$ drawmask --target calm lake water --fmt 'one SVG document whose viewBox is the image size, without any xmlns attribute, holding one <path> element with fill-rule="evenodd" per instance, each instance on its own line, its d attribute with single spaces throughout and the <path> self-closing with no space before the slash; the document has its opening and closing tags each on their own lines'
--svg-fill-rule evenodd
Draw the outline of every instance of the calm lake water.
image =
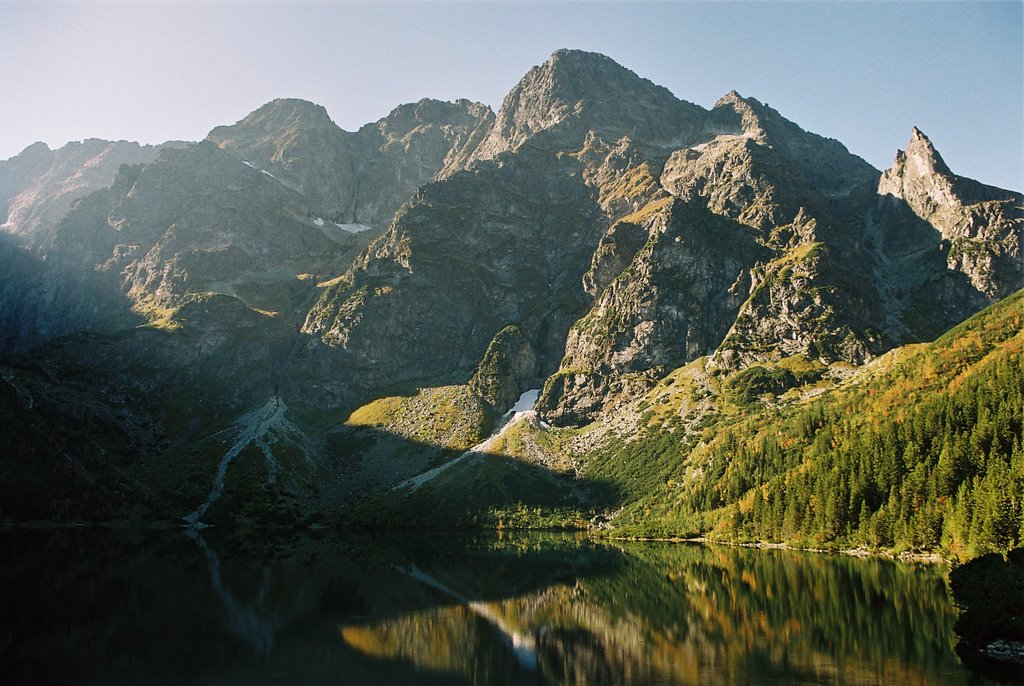
<svg viewBox="0 0 1024 686">
<path fill-rule="evenodd" d="M 372 535 L 338 541 L 296 537 L 256 546 L 208 530 L 202 535 L 73 531 L 0 531 L 0 683 L 9 684 L 620 684 L 986 684 L 963 667 L 953 651 L 955 613 L 939 568 L 877 560 L 684 544 L 625 544 L 554 535 L 475 536 Z"/>
</svg>

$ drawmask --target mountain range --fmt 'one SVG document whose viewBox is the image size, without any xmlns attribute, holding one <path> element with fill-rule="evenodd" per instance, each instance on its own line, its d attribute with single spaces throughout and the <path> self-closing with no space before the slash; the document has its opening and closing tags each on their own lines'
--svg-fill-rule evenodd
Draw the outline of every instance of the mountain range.
<svg viewBox="0 0 1024 686">
<path fill-rule="evenodd" d="M 274 100 L 231 126 L 216 126 L 203 141 L 152 146 L 92 140 L 51 151 L 39 143 L 0 165 L 0 301 L 3 428 L 13 447 L 0 462 L 0 517 L 10 520 L 187 521 L 194 523 L 583 527 L 648 535 L 702 535 L 933 550 L 962 555 L 1020 544 L 1024 488 L 1019 397 L 1024 197 L 956 175 L 916 127 L 888 170 L 879 171 L 835 141 L 803 130 L 766 104 L 731 91 L 709 109 L 687 102 L 602 55 L 562 49 L 523 76 L 496 113 L 481 103 L 421 100 L 351 133 L 337 127 L 322 107 L 299 100 Z M 821 444 L 824 426 L 768 439 L 766 426 L 848 425 L 844 412 L 876 428 L 894 414 L 936 416 L 937 451 L 893 427 L 881 460 L 866 466 Z M 995 438 L 960 436 L 945 411 L 966 379 L 987 379 Z M 947 500 L 921 525 L 912 502 L 930 494 Z M 985 507 L 995 473 L 1016 497 Z M 815 487 L 846 494 L 829 520 Z M 782 509 L 778 521 L 752 516 L 754 503 Z M 885 408 L 865 399 L 907 392 Z M 940 475 L 943 436 L 946 458 L 959 468 Z M 917 375 L 924 385 L 907 390 L 901 375 Z M 1005 508 L 997 525 L 982 510 Z"/>
</svg>

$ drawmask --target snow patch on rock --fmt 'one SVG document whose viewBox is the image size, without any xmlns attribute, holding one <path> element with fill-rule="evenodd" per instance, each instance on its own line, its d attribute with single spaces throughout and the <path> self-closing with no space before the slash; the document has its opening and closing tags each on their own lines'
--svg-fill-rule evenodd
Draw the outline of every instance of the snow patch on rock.
<svg viewBox="0 0 1024 686">
<path fill-rule="evenodd" d="M 532 389 L 522 393 L 518 400 L 506 414 L 506 415 L 524 412 L 531 410 L 536 403 L 541 389 Z"/>
<path fill-rule="evenodd" d="M 370 230 L 373 227 L 358 223 L 351 223 L 345 224 L 333 222 L 335 226 L 350 233 L 357 233 Z"/>
</svg>

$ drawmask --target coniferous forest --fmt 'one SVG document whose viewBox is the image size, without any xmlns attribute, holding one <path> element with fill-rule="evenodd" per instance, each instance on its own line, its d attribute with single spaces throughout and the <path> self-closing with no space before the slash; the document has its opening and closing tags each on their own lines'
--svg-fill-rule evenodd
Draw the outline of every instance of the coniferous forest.
<svg viewBox="0 0 1024 686">
<path fill-rule="evenodd" d="M 932 344 L 907 347 L 879 360 L 869 378 L 825 393 L 811 401 L 781 407 L 768 396 L 749 404 L 742 416 L 722 418 L 716 429 L 705 429 L 705 441 L 674 442 L 663 432 L 652 431 L 629 450 L 642 453 L 648 466 L 669 465 L 657 475 L 665 483 L 651 492 L 652 481 L 634 488 L 634 531 L 659 535 L 698 532 L 729 539 L 778 542 L 814 547 L 859 547 L 900 551 L 936 551 L 954 559 L 967 559 L 991 551 L 1006 551 L 1024 542 L 1024 455 L 1021 436 L 1024 413 L 1024 366 L 1022 362 L 1021 293 L 962 324 Z M 656 501 L 664 498 L 671 505 L 659 507 Z M 689 459 L 678 459 L 679 453 L 688 451 Z"/>
</svg>

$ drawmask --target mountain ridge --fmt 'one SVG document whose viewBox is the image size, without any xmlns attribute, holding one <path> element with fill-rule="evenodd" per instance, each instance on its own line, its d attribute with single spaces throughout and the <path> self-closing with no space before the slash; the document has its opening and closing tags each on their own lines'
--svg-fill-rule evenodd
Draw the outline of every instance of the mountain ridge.
<svg viewBox="0 0 1024 686">
<path fill-rule="evenodd" d="M 517 427 L 497 442 L 542 456 L 567 431 L 603 455 L 619 434 L 644 426 L 642 403 L 669 380 L 696 389 L 676 418 L 667 417 L 656 441 L 682 446 L 718 400 L 727 408 L 837 383 L 893 349 L 931 339 L 1024 287 L 1020 254 L 1024 203 L 1020 195 L 954 175 L 920 129 L 886 172 L 877 170 L 836 141 L 806 131 L 760 101 L 730 91 L 709 110 L 687 102 L 603 56 L 567 49 L 525 74 L 496 113 L 476 102 L 420 100 L 349 133 L 336 126 L 323 107 L 296 99 L 276 99 L 193 145 L 167 147 L 111 173 L 110 181 L 68 204 L 57 221 L 41 225 L 32 255 L 11 231 L 0 252 L 13 268 L 0 277 L 0 321 L 5 325 L 4 350 L 29 356 L 6 359 L 3 403 L 25 424 L 12 472 L 60 474 L 41 443 L 50 425 L 67 455 L 76 429 L 59 418 L 65 404 L 85 420 L 86 445 L 113 456 L 106 462 L 79 454 L 75 473 L 140 517 L 193 512 L 214 491 L 221 495 L 201 515 L 216 521 L 304 521 L 387 499 L 397 483 L 441 466 L 481 440 L 524 393 L 538 391 L 533 433 Z M 519 476 L 548 494 L 570 491 L 586 460 L 551 457 L 554 481 L 514 456 L 483 466 L 508 480 L 510 494 Z M 0 164 L 0 187 L 10 198 L 44 175 L 48 150 L 32 145 L 17 164 Z M 576 484 L 609 517 L 617 496 L 596 482 Z M 139 459 L 113 446 L 119 420 L 137 439 Z M 94 508 L 70 496 L 63 517 Z M 220 463 L 225 467 L 219 487 L 209 489 Z M 73 389 L 58 380 L 75 369 Z"/>
</svg>

